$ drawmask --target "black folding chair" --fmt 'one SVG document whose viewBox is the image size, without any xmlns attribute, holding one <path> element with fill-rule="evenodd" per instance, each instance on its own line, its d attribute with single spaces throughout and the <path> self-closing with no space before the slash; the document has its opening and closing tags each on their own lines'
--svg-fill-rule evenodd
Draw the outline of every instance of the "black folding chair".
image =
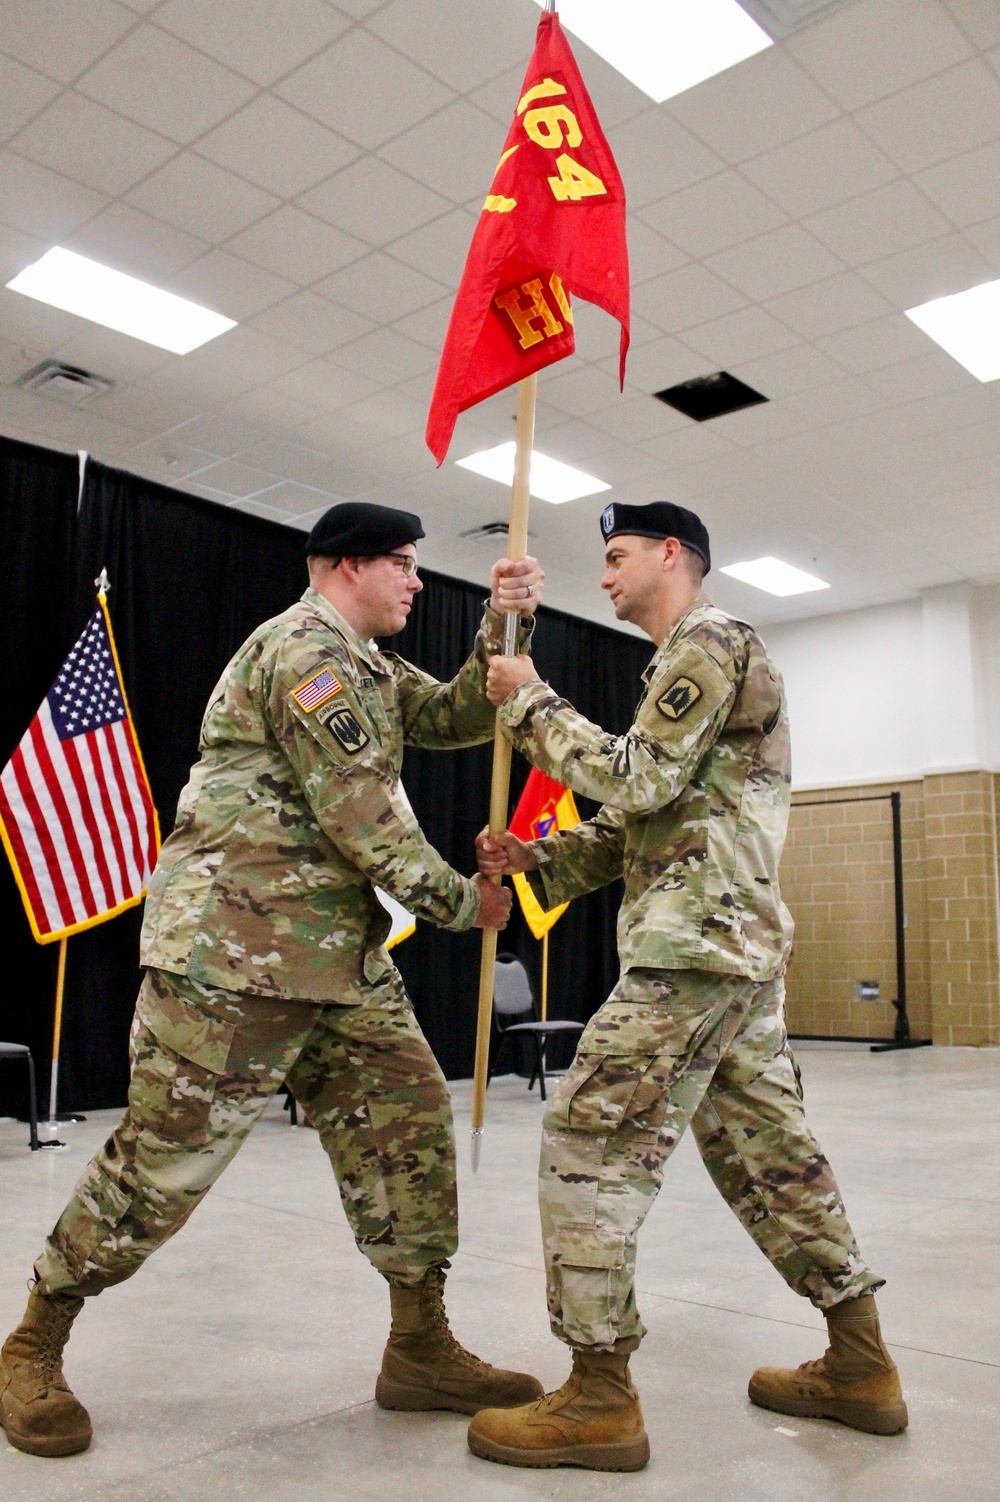
<svg viewBox="0 0 1000 1502">
<path fill-rule="evenodd" d="M 564 1020 L 540 1020 L 529 977 L 521 961 L 513 954 L 503 953 L 496 956 L 493 1009 L 493 1036 L 487 1084 L 497 1070 L 499 1062 L 509 1041 L 522 1037 L 534 1042 L 535 1060 L 528 1087 L 531 1092 L 537 1077 L 539 1081 L 541 1101 L 546 1101 L 545 1074 L 545 1048 L 550 1037 L 583 1031 L 583 1023 Z M 502 1022 L 501 1018 L 531 1018 L 523 1021 Z"/>
<path fill-rule="evenodd" d="M 0 1042 L 0 1062 L 7 1061 L 21 1060 L 27 1063 L 29 1078 L 29 1099 L 30 1147 L 33 1152 L 40 1148 L 37 1130 L 37 1104 L 35 1068 L 32 1055 L 28 1046 L 16 1043 Z"/>
</svg>

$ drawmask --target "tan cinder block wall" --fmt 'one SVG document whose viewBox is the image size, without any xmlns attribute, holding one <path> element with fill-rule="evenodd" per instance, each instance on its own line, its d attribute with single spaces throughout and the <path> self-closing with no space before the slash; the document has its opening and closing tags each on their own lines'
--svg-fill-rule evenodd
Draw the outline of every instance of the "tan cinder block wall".
<svg viewBox="0 0 1000 1502">
<path fill-rule="evenodd" d="M 924 780 L 926 875 L 934 1043 L 980 1045 L 1000 1043 L 1000 975 L 998 971 L 996 777 L 992 773 L 975 772 L 928 777 Z"/>
<path fill-rule="evenodd" d="M 931 1037 L 931 1011 L 925 873 L 923 784 L 914 782 L 795 793 L 781 871 L 782 894 L 796 922 L 796 940 L 788 976 L 788 1023 L 790 1032 L 807 1035 L 885 1039 L 892 1036 L 895 1021 L 896 969 L 891 806 L 887 796 L 896 789 L 901 793 L 905 909 L 907 918 L 905 937 L 908 1011 L 913 1037 Z M 881 998 L 877 1003 L 857 1001 L 854 988 L 861 979 L 879 981 Z"/>
<path fill-rule="evenodd" d="M 788 1030 L 803 1035 L 890 1038 L 895 1016 L 891 1003 L 896 991 L 890 802 L 853 801 L 901 791 L 907 991 L 912 1036 L 940 1044 L 981 1046 L 1000 1043 L 1000 962 L 998 958 L 1000 776 L 985 772 L 931 775 L 920 781 L 795 793 L 781 872 L 782 894 L 796 922 L 796 942 L 788 977 Z M 855 985 L 858 980 L 879 980 L 882 999 L 877 1004 L 855 1000 Z"/>
</svg>

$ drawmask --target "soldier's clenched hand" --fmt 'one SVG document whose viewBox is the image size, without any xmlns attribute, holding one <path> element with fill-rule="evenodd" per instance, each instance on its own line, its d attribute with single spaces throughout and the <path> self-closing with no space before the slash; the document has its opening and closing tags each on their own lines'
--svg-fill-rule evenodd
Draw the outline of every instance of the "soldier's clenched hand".
<svg viewBox="0 0 1000 1502">
<path fill-rule="evenodd" d="M 481 901 L 480 911 L 472 927 L 480 928 L 492 928 L 501 930 L 506 927 L 510 912 L 513 893 L 507 888 L 493 884 L 481 875 L 475 875 L 473 880 L 479 889 Z"/>
<path fill-rule="evenodd" d="M 527 557 L 518 561 L 503 558 L 493 565 L 491 576 L 491 608 L 498 612 L 517 610 L 524 617 L 534 613 L 541 598 L 545 578 L 544 571 L 534 557 Z"/>
<path fill-rule="evenodd" d="M 538 868 L 538 860 L 530 844 L 522 841 L 508 831 L 498 836 L 492 836 L 487 826 L 475 840 L 478 869 L 486 877 L 526 872 Z"/>
<path fill-rule="evenodd" d="M 516 657 L 490 656 L 487 680 L 487 697 L 493 705 L 499 707 L 513 690 L 526 681 L 537 681 L 539 676 L 531 658 L 526 654 L 520 654 Z"/>
</svg>

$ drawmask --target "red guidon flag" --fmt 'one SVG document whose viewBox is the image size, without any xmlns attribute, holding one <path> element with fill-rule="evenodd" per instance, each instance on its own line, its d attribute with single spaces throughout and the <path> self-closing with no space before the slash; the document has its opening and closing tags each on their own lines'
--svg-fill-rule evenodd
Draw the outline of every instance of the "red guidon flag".
<svg viewBox="0 0 1000 1502">
<path fill-rule="evenodd" d="M 576 826 L 581 821 L 572 792 L 536 768 L 532 768 L 510 824 L 510 831 L 523 841 L 542 839 L 556 831 Z M 565 903 L 547 911 L 541 907 L 525 875 L 518 873 L 512 876 L 525 919 L 536 939 L 541 939 L 559 919 L 569 905 Z"/>
<path fill-rule="evenodd" d="M 35 940 L 43 944 L 72 934 L 112 917 L 141 900 L 158 851 L 159 839 L 156 813 L 128 709 L 103 592 L 94 611 L 0 777 L 0 836 L 11 862 Z"/>
<path fill-rule="evenodd" d="M 620 175 L 556 14 L 542 14 L 534 49 L 514 118 L 473 238 L 447 332 L 426 428 L 426 442 L 440 465 L 446 455 L 458 413 L 571 353 L 575 348 L 570 293 L 599 305 L 621 323 L 620 374 L 622 380 L 629 337 L 629 282 L 625 227 L 625 193 Z"/>
</svg>

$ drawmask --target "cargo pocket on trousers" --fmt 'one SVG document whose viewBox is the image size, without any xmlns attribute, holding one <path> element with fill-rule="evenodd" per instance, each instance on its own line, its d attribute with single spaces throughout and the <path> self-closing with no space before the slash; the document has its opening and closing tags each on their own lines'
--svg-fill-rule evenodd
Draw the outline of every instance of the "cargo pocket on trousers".
<svg viewBox="0 0 1000 1502">
<path fill-rule="evenodd" d="M 566 1267 L 614 1271 L 622 1268 L 625 1263 L 625 1233 L 608 1230 L 603 1228 L 569 1223 L 559 1229 L 553 1251 L 553 1263 Z"/>
<path fill-rule="evenodd" d="M 147 977 L 137 1000 L 136 1015 L 140 1024 L 133 1039 L 134 1059 L 129 1101 L 135 1124 L 166 1140 L 196 1145 L 204 1138 L 219 1075 L 224 1073 L 236 1025 L 213 1016 L 190 1000 L 171 990 L 167 996 L 153 989 Z"/>
<path fill-rule="evenodd" d="M 133 1196 L 110 1178 L 99 1164 L 91 1162 L 76 1185 L 72 1198 L 61 1216 L 54 1236 L 60 1255 L 74 1278 L 79 1280 L 83 1275 L 87 1258 L 116 1228 L 131 1206 Z"/>
</svg>

